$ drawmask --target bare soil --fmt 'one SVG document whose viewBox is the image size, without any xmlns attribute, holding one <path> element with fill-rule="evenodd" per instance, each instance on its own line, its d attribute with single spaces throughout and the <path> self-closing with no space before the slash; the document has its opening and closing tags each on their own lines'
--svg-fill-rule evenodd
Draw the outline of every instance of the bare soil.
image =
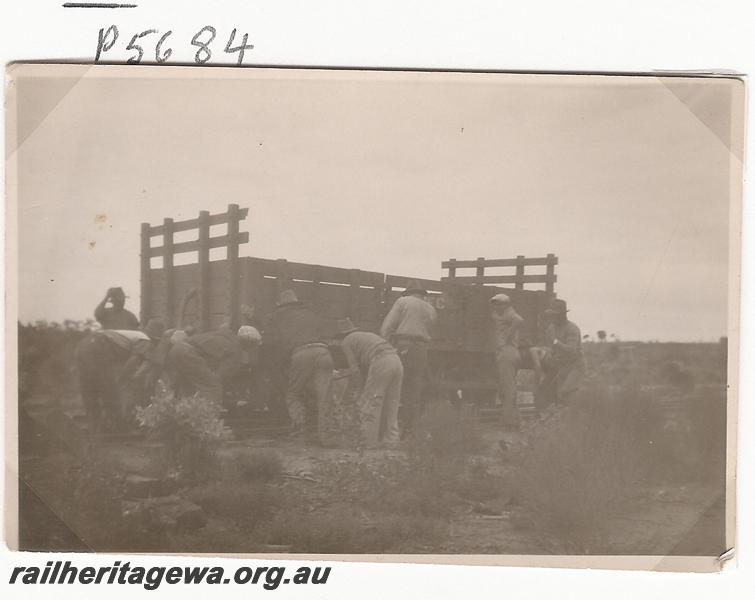
<svg viewBox="0 0 755 600">
<path fill-rule="evenodd" d="M 25 434 L 30 441 L 22 447 L 20 473 L 22 546 L 27 549 L 102 550 L 104 523 L 95 515 L 88 514 L 71 487 L 88 462 L 84 454 L 92 454 L 115 475 L 136 474 L 152 478 L 163 473 L 161 444 L 136 435 L 105 438 L 84 444 L 72 442 L 70 429 L 67 440 L 51 427 L 62 419 L 77 428 L 76 412 L 54 418 L 43 400 L 31 404 Z M 692 481 L 646 481 L 632 489 L 610 515 L 604 528 L 605 544 L 613 554 L 692 555 L 716 555 L 723 547 L 724 501 L 722 484 L 704 480 Z M 334 489 L 322 476 L 336 465 L 360 463 L 374 466 L 406 456 L 402 450 L 361 452 L 321 448 L 288 439 L 274 428 L 267 434 L 263 430 L 225 444 L 219 451 L 221 459 L 241 449 L 275 451 L 282 459 L 282 476 L 270 485 L 285 496 L 289 508 L 292 500 L 308 518 L 326 521 L 348 517 L 369 530 L 386 515 L 353 504 L 351 491 Z M 436 528 L 431 538 L 405 539 L 391 549 L 407 553 L 468 554 L 560 554 L 571 550 L 537 524 L 537 518 L 510 493 L 505 492 L 484 501 L 456 498 L 451 515 L 432 517 Z M 506 478 L 516 469 L 498 443 L 504 438 L 509 445 L 518 443 L 517 434 L 502 434 L 493 423 L 480 426 L 484 446 L 475 458 L 483 464 L 491 476 Z M 220 546 L 233 527 L 228 521 L 212 516 L 204 529 L 184 534 L 183 544 L 198 543 L 209 530 Z M 291 549 L 289 544 L 249 544 L 248 550 L 271 548 Z M 589 547 L 580 551 L 592 554 Z"/>
</svg>

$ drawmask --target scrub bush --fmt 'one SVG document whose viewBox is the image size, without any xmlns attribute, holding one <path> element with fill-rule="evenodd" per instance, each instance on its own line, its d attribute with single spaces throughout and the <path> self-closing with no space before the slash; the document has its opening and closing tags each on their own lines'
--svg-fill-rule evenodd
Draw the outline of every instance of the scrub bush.
<svg viewBox="0 0 755 600">
<path fill-rule="evenodd" d="M 204 398 L 199 394 L 177 398 L 161 383 L 150 404 L 145 407 L 136 407 L 136 421 L 152 436 L 166 443 L 167 457 L 170 464 L 178 468 L 182 476 L 191 477 L 210 472 L 216 465 L 216 454 L 220 443 L 231 438 L 230 429 L 226 427 L 222 418 L 222 407 Z"/>
</svg>

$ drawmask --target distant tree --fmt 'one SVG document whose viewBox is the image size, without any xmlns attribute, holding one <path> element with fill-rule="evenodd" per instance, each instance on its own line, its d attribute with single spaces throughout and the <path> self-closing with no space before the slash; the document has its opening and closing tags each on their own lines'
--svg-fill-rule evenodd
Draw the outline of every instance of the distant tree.
<svg viewBox="0 0 755 600">
<path fill-rule="evenodd" d="M 599 341 L 603 342 L 606 340 L 607 336 L 607 332 L 604 330 L 600 330 L 597 332 L 597 336 L 599 340 Z"/>
</svg>

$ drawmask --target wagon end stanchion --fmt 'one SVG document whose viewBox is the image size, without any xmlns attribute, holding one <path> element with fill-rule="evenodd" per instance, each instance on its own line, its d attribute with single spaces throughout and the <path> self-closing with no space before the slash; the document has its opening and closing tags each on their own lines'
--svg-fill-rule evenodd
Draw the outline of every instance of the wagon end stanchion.
<svg viewBox="0 0 755 600">
<path fill-rule="evenodd" d="M 150 315 L 151 305 L 150 264 L 150 243 L 151 238 L 150 233 L 151 228 L 149 223 L 141 223 L 140 246 L 140 323 L 146 323 Z"/>
<path fill-rule="evenodd" d="M 441 270 L 447 270 L 447 274 L 442 277 L 440 281 L 449 281 L 464 284 L 474 284 L 479 286 L 505 284 L 514 284 L 514 291 L 524 291 L 527 284 L 544 284 L 546 293 L 554 294 L 557 280 L 555 268 L 558 263 L 558 257 L 551 253 L 544 257 L 528 258 L 522 255 L 512 259 L 486 259 L 482 257 L 472 260 L 458 260 L 454 258 L 441 262 Z M 497 274 L 493 275 L 485 273 L 487 268 L 515 267 L 515 274 L 501 275 Z M 525 267 L 546 266 L 546 274 L 528 274 Z M 458 275 L 460 269 L 475 269 L 475 275 Z"/>
<path fill-rule="evenodd" d="M 199 301 L 200 321 L 202 329 L 205 330 L 210 327 L 210 316 L 211 312 L 210 305 L 210 264 L 209 250 L 210 230 L 210 215 L 209 211 L 201 211 L 199 216 L 198 231 L 199 249 L 198 253 L 199 275 L 199 291 L 200 297 Z"/>
<path fill-rule="evenodd" d="M 153 226 L 146 222 L 141 225 L 141 322 L 145 323 L 151 318 L 161 318 L 169 328 L 177 325 L 176 300 L 179 296 L 179 287 L 198 287 L 200 296 L 199 320 L 203 331 L 212 327 L 213 317 L 220 318 L 226 314 L 230 317 L 232 325 L 240 322 L 240 292 L 241 276 L 239 246 L 249 241 L 249 232 L 239 232 L 239 224 L 248 215 L 248 208 L 241 209 L 237 204 L 230 204 L 224 213 L 213 214 L 201 210 L 197 218 L 180 221 L 166 218 L 161 225 Z M 210 261 L 210 251 L 214 248 L 226 248 L 226 261 L 216 270 L 226 274 L 228 302 L 225 306 L 215 305 L 217 297 L 212 294 L 213 267 Z M 197 263 L 179 267 L 175 266 L 175 255 L 197 252 Z M 197 230 L 197 238 L 190 241 L 175 242 L 175 233 Z M 210 226 L 227 224 L 227 233 L 213 237 L 210 233 Z M 151 262 L 152 257 L 162 257 L 162 268 L 152 269 Z M 151 238 L 163 236 L 162 246 L 152 246 Z M 188 274 L 185 267 L 192 270 Z M 177 280 L 182 277 L 180 286 Z"/>
</svg>

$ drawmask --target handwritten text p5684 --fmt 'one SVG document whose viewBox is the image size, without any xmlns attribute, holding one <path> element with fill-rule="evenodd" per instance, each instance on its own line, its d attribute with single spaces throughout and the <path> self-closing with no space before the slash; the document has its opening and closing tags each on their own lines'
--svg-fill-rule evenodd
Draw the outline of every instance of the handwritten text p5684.
<svg viewBox="0 0 755 600">
<path fill-rule="evenodd" d="M 99 29 L 94 62 L 102 61 L 115 62 L 108 60 L 119 46 L 124 46 L 128 55 L 126 62 L 130 64 L 137 64 L 143 61 L 147 62 L 166 63 L 172 55 L 176 44 L 181 43 L 170 29 L 162 33 L 156 29 L 147 29 L 137 32 L 130 36 L 121 34 L 115 24 Z M 215 56 L 217 62 L 232 62 L 231 56 L 235 55 L 235 61 L 238 66 L 243 64 L 245 52 L 253 49 L 255 45 L 248 43 L 249 37 L 248 33 L 238 34 L 236 28 L 219 40 L 217 29 L 209 24 L 196 31 L 190 41 L 182 42 L 196 48 L 193 61 L 199 64 L 205 64 Z"/>
</svg>

